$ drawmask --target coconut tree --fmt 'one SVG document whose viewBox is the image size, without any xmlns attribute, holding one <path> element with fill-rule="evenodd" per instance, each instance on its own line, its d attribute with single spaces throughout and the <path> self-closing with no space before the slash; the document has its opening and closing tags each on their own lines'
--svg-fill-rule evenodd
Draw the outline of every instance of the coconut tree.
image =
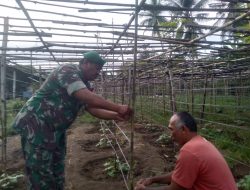
<svg viewBox="0 0 250 190">
<path fill-rule="evenodd" d="M 241 13 L 239 12 L 219 12 L 218 11 L 217 16 L 221 18 L 213 25 L 222 25 L 241 15 Z M 234 1 L 235 2 L 232 2 L 224 3 L 223 6 L 224 9 L 235 9 L 246 8 L 250 8 L 250 3 L 238 3 Z M 248 29 L 250 23 L 247 19 L 243 19 L 239 21 L 232 24 L 232 28 L 239 29 Z M 243 39 L 241 37 L 245 35 L 238 33 L 240 32 L 226 31 L 222 31 L 222 40 L 226 40 L 227 39 L 226 35 L 234 34 L 239 37 L 235 38 L 233 38 L 233 41 L 236 42 L 239 40 L 241 40 Z M 243 40 L 244 41 L 244 38 Z"/>
<path fill-rule="evenodd" d="M 161 16 L 162 11 L 160 10 L 155 9 L 151 9 L 147 11 L 144 12 L 146 13 L 142 15 L 148 17 L 140 23 L 147 27 L 152 27 L 152 36 L 157 36 L 160 38 L 162 38 L 161 32 L 160 30 L 161 26 L 168 22 L 168 21 L 165 17 Z M 176 111 L 176 104 L 174 91 L 172 90 L 170 100 L 171 109 L 173 112 Z M 170 83 L 171 89 L 172 89 L 173 89 L 173 85 L 172 81 L 173 75 L 171 69 L 168 64 L 168 70 L 167 68 Z M 151 0 L 151 1 L 150 5 L 157 6 L 162 5 L 160 0 Z M 164 50 L 163 45 L 161 40 L 161 44 L 162 50 Z"/>
<path fill-rule="evenodd" d="M 199 25 L 197 21 L 199 21 L 207 15 L 203 13 L 199 13 L 194 15 L 193 14 L 189 9 L 194 8 L 203 8 L 209 0 L 162 0 L 164 3 L 164 5 L 170 6 L 183 9 L 181 8 L 188 9 L 184 11 L 183 10 L 177 11 L 169 11 L 171 15 L 173 20 L 178 22 L 178 26 L 176 31 L 176 35 L 175 37 L 179 39 L 184 39 L 189 40 L 198 36 L 198 33 L 203 33 L 202 30 L 196 27 L 195 26 Z M 180 17 L 182 18 L 177 18 Z"/>
<path fill-rule="evenodd" d="M 143 17 L 147 17 L 141 23 L 141 25 L 143 25 L 147 27 L 147 28 L 151 28 L 152 26 L 152 36 L 156 36 L 161 37 L 160 30 L 161 24 L 167 22 L 167 19 L 165 17 L 161 16 L 162 11 L 161 10 L 157 10 L 153 9 L 155 10 L 149 10 L 145 11 L 142 15 Z M 161 5 L 161 4 L 160 0 L 151 0 L 150 3 L 150 5 L 157 6 Z"/>
</svg>

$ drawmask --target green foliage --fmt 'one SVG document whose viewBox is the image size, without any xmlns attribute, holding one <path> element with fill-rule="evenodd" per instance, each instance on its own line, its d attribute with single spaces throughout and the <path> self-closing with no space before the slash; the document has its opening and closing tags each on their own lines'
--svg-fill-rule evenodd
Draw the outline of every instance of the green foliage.
<svg viewBox="0 0 250 190">
<path fill-rule="evenodd" d="M 3 173 L 0 177 L 0 189 L 4 190 L 8 190 L 15 189 L 16 186 L 18 182 L 18 179 L 23 177 L 24 175 L 20 173 L 17 173 L 10 175 L 6 173 Z"/>
<path fill-rule="evenodd" d="M 158 139 L 157 138 L 156 142 L 164 144 L 166 144 L 170 141 L 171 137 L 167 134 L 164 134 L 160 135 Z"/>
<path fill-rule="evenodd" d="M 122 169 L 123 173 L 128 173 L 129 169 L 129 165 L 128 167 L 127 163 L 124 163 L 115 158 L 111 159 L 110 159 L 106 162 L 104 164 L 105 169 L 104 170 L 108 176 L 112 177 L 116 177 L 121 171 Z"/>
<path fill-rule="evenodd" d="M 182 18 L 178 20 L 180 21 L 179 22 L 183 24 L 188 24 L 186 23 L 192 22 L 192 20 L 187 18 Z"/>
<path fill-rule="evenodd" d="M 13 102 L 12 107 L 12 111 L 13 115 L 16 115 L 24 105 L 26 103 L 24 101 L 20 99 L 17 99 Z"/>
<path fill-rule="evenodd" d="M 229 157 L 237 160 L 241 160 L 247 163 L 250 163 L 250 150 L 247 148 L 249 143 L 250 142 L 247 134 L 245 131 L 241 131 L 234 129 L 221 129 L 217 127 L 208 125 L 204 126 L 206 127 L 200 130 L 201 135 L 205 137 L 214 143 L 219 149 L 223 151 L 223 153 Z M 234 162 L 230 159 L 226 158 L 231 168 L 234 166 L 235 162 Z"/>
<path fill-rule="evenodd" d="M 245 176 L 243 176 L 245 177 L 241 179 L 237 184 L 238 188 L 241 190 L 250 190 L 250 174 Z"/>
<path fill-rule="evenodd" d="M 79 117 L 79 121 L 83 123 L 95 124 L 99 122 L 99 119 L 86 112 L 82 115 L 80 116 Z"/>
<path fill-rule="evenodd" d="M 101 135 L 102 137 L 96 145 L 96 147 L 102 148 L 106 148 L 111 146 L 111 144 L 109 144 L 113 142 L 104 137 L 104 135 Z"/>
<path fill-rule="evenodd" d="M 241 126 L 245 128 L 249 127 L 250 123 L 250 115 L 249 108 L 246 106 L 250 104 L 250 100 L 248 95 L 242 95 L 241 100 L 237 99 L 237 95 L 231 95 L 236 91 L 228 91 L 229 95 L 225 95 L 224 85 L 224 81 L 217 81 L 216 97 L 209 94 L 207 95 L 206 100 L 205 114 L 204 119 L 211 122 L 204 123 L 204 129 L 199 130 L 200 134 L 216 145 L 220 149 L 227 160 L 231 168 L 235 167 L 236 162 L 232 160 L 238 160 L 248 164 L 250 161 L 250 152 L 249 148 L 250 140 L 250 134 L 249 130 L 240 130 L 236 128 L 232 126 Z M 137 98 L 136 107 L 137 118 L 147 121 L 151 123 L 158 124 L 166 126 L 171 115 L 172 115 L 169 104 L 169 96 L 166 95 L 163 101 L 163 96 L 152 96 L 150 91 L 147 89 L 143 89 L 145 94 Z M 191 112 L 191 98 L 182 93 L 183 94 L 176 94 L 177 107 L 177 111 L 187 111 Z M 194 92 L 194 112 L 191 114 L 196 118 L 200 119 L 200 112 L 203 99 L 202 93 Z M 234 79 L 229 85 L 236 86 L 240 83 Z M 145 126 L 149 131 L 150 125 Z M 238 108 L 239 104 L 243 108 Z M 164 103 L 165 101 L 165 113 L 164 110 Z M 222 123 L 225 125 L 217 124 L 217 123 Z M 150 90 L 154 88 L 150 86 Z M 154 93 L 158 93 L 156 90 Z M 249 85 L 248 83 L 244 85 Z"/>
<path fill-rule="evenodd" d="M 178 26 L 178 22 L 174 21 L 168 21 L 164 22 L 161 22 L 160 25 L 164 27 L 176 28 Z"/>
</svg>

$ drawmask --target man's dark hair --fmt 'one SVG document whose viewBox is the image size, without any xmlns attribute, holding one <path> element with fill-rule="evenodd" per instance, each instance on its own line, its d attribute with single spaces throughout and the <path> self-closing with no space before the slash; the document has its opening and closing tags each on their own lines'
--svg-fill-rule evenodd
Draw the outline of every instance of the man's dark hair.
<svg viewBox="0 0 250 190">
<path fill-rule="evenodd" d="M 176 113 L 176 114 L 179 118 L 182 123 L 192 132 L 197 132 L 197 124 L 194 118 L 187 112 L 178 112 L 180 113 Z"/>
</svg>

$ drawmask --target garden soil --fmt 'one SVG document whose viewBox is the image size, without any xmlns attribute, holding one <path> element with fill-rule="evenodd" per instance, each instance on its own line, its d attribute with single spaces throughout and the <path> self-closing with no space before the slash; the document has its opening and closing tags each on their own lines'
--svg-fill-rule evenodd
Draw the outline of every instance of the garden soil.
<svg viewBox="0 0 250 190">
<path fill-rule="evenodd" d="M 67 147 L 66 166 L 65 170 L 66 176 L 66 182 L 65 189 L 68 190 L 127 190 L 124 180 L 121 174 L 114 177 L 108 176 L 104 170 L 104 163 L 111 159 L 113 159 L 115 156 L 111 147 L 98 148 L 96 145 L 102 137 L 99 124 L 83 124 L 78 121 L 77 120 L 67 132 Z M 164 128 L 160 126 L 153 126 L 145 123 L 143 124 L 135 124 L 134 131 L 135 131 L 134 140 L 134 156 L 135 160 L 134 171 L 134 182 L 143 177 L 147 177 L 165 173 L 170 171 L 173 169 L 176 158 L 177 149 L 169 139 L 163 143 L 157 140 L 159 136 L 165 133 Z M 8 137 L 7 158 L 7 173 L 11 174 L 19 171 L 24 172 L 24 162 L 20 145 L 20 136 L 14 136 L 12 137 Z M 118 138 L 122 141 L 121 146 L 128 160 L 130 149 L 129 144 L 120 134 L 118 130 L 115 130 Z M 25 178 L 19 179 L 17 187 L 13 188 L 16 190 L 25 190 Z M 119 123 L 119 125 L 126 134 L 130 134 L 129 123 Z M 117 150 L 119 158 L 122 158 L 122 154 L 120 153 L 118 147 L 113 147 Z M 244 173 L 244 168 L 240 170 Z M 0 165 L 2 167 L 0 172 L 4 166 Z"/>
</svg>

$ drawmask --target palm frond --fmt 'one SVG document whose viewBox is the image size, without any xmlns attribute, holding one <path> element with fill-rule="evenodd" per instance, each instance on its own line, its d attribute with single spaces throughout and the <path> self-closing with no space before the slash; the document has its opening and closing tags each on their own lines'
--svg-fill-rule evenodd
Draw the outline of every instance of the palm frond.
<svg viewBox="0 0 250 190">
<path fill-rule="evenodd" d="M 178 7 L 180 7 L 178 8 L 182 7 L 180 0 L 164 0 L 166 1 L 163 1 L 167 3 L 163 5 Z"/>
<path fill-rule="evenodd" d="M 198 0 L 200 1 L 195 4 L 194 5 L 192 8 L 204 8 L 204 6 L 210 1 L 208 0 Z"/>
</svg>

